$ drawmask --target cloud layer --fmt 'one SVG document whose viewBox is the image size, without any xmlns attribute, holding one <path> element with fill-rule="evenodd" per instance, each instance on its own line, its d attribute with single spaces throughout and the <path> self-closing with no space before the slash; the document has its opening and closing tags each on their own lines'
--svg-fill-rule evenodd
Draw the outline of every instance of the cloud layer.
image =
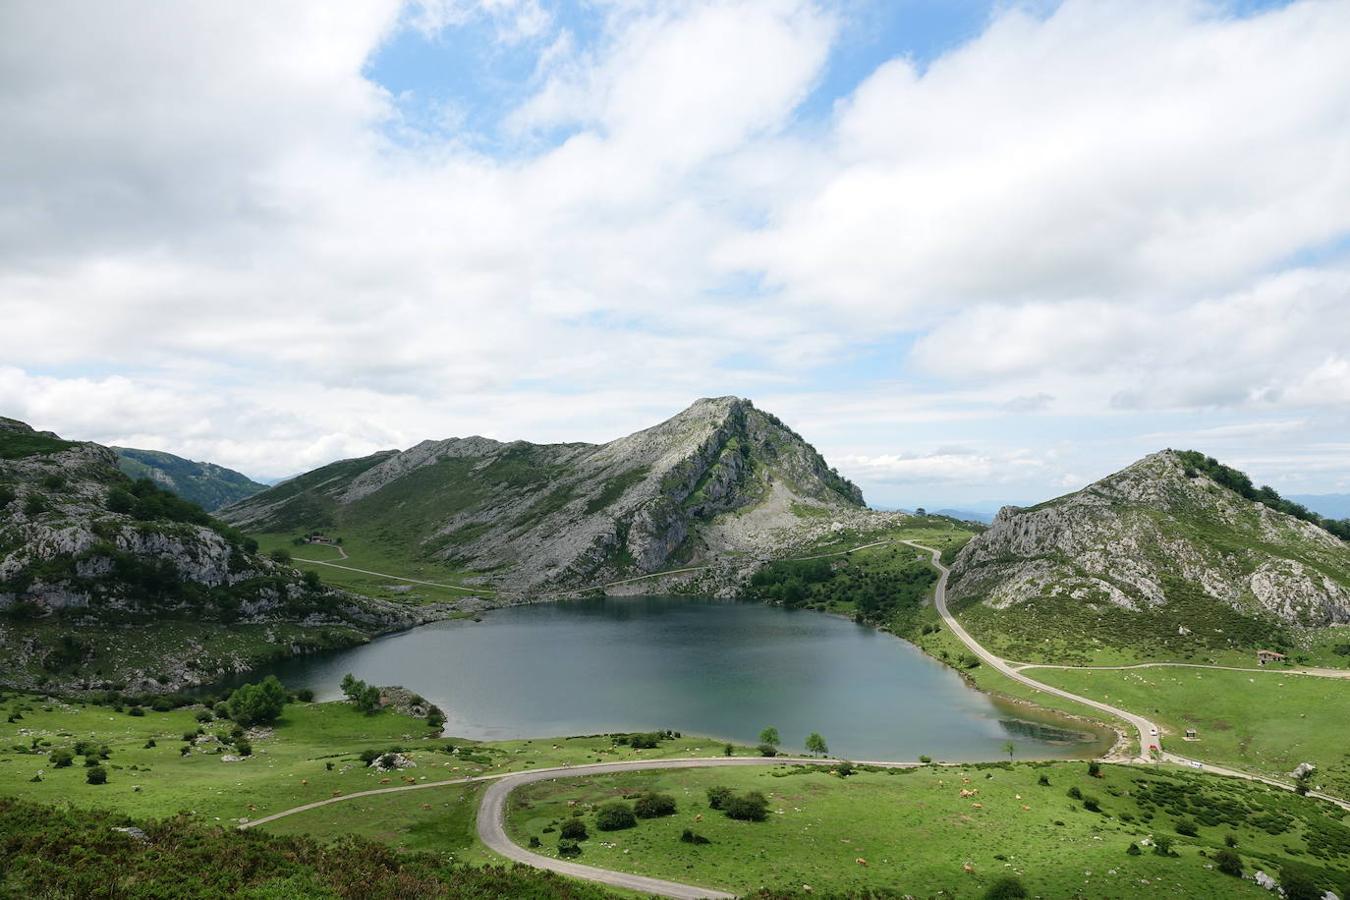
<svg viewBox="0 0 1350 900">
<path fill-rule="evenodd" d="M 1270 421 L 1304 421 L 1301 432 L 1214 438 L 1218 448 L 1294 485 L 1308 443 L 1350 442 L 1350 264 L 1350 3 L 1307 0 L 1245 18 L 1204 2 L 1066 2 L 1048 12 L 999 6 L 981 35 L 922 66 L 900 55 L 879 66 L 820 120 L 801 112 L 843 54 L 850 6 L 803 0 L 599 4 L 597 33 L 586 36 L 554 5 L 527 0 L 320 3 L 14 3 L 0 16 L 0 322 L 0 410 L 79 437 L 169 449 L 266 475 L 282 475 L 342 456 L 458 432 L 542 439 L 605 439 L 672 413 L 700 394 L 744 393 L 788 414 L 850 473 L 895 503 L 1010 490 L 1018 499 L 1107 471 L 1162 435 Z M 370 73 L 371 58 L 410 28 L 432 41 L 472 21 L 490 21 L 500 45 L 536 55 L 524 103 L 502 111 L 493 134 L 422 132 Z M 1345 486 L 1350 466 L 1330 466 L 1297 488 Z"/>
</svg>

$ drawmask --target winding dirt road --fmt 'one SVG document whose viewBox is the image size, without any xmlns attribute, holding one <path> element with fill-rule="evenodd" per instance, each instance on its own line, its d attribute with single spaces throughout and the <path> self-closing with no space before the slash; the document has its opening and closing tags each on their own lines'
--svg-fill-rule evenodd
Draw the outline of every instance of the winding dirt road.
<svg viewBox="0 0 1350 900">
<path fill-rule="evenodd" d="M 1138 732 L 1140 755 L 1135 758 L 1137 762 L 1151 762 L 1148 752 L 1151 746 L 1156 746 L 1161 751 L 1160 733 L 1155 723 L 1134 713 L 1037 681 L 985 648 L 971 636 L 949 611 L 946 602 L 945 591 L 950 570 L 941 563 L 939 550 L 910 541 L 901 542 L 931 554 L 931 563 L 941 574 L 935 589 L 934 600 L 937 611 L 947 626 L 977 657 L 1008 678 L 1043 692 L 1079 703 L 1106 713 L 1130 723 Z"/>
</svg>

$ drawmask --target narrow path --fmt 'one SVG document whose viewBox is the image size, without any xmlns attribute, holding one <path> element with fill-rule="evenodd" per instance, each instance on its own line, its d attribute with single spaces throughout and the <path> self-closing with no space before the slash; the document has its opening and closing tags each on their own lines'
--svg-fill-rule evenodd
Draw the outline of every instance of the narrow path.
<svg viewBox="0 0 1350 900">
<path fill-rule="evenodd" d="M 1109 714 L 1129 723 L 1138 731 L 1140 754 L 1136 761 L 1150 763 L 1149 750 L 1152 745 L 1161 749 L 1160 733 L 1155 723 L 1143 717 L 1124 710 L 1032 679 L 978 643 L 963 627 L 950 612 L 946 603 L 945 592 L 950 570 L 940 562 L 941 551 L 905 539 L 902 543 L 931 554 L 931 563 L 941 574 L 935 589 L 934 601 L 937 611 L 950 630 L 978 657 L 997 671 L 1013 680 L 1046 693 L 1076 702 Z"/>
<path fill-rule="evenodd" d="M 1162 760 L 1206 772 L 1259 782 L 1294 793 L 1296 786 L 1280 780 L 1231 768 L 1205 763 L 1163 751 L 1158 727 L 1149 720 L 1119 708 L 1036 681 L 985 648 L 971 637 L 950 612 L 946 604 L 945 591 L 949 570 L 940 563 L 940 551 L 911 541 L 901 542 L 932 554 L 932 563 L 941 573 L 934 595 L 936 608 L 946 624 L 966 646 L 1001 673 L 1014 680 L 1037 689 L 1111 714 L 1128 722 L 1139 731 L 1141 755 L 1135 759 L 1135 763 L 1152 763 L 1146 754 L 1150 743 L 1157 746 Z M 1316 791 L 1308 791 L 1307 795 L 1332 803 L 1350 811 L 1350 801 Z M 1081 668 L 1070 666 L 1054 666 L 1054 668 Z"/>
<path fill-rule="evenodd" d="M 1077 666 L 1061 664 L 1023 663 L 1009 663 L 1015 670 L 1022 671 L 1029 669 L 1079 669 L 1089 671 L 1116 671 L 1160 667 L 1172 667 L 1206 669 L 1251 673 L 1256 672 L 1287 675 L 1300 675 L 1338 679 L 1350 679 L 1350 670 L 1344 670 L 1321 668 L 1286 668 L 1250 667 L 1160 661 L 1134 664 L 1107 666 Z"/>
<path fill-rule="evenodd" d="M 403 582 L 452 590 L 461 591 L 467 594 L 479 596 L 492 594 L 496 591 L 484 588 L 469 588 L 457 585 L 414 579 L 406 577 L 341 565 L 333 562 L 296 557 L 292 561 L 323 565 L 335 568 Z"/>
</svg>

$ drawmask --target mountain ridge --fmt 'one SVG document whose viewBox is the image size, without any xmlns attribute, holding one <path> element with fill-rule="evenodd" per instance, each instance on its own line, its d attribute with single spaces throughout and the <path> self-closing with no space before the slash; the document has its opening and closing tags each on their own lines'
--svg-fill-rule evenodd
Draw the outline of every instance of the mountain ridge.
<svg viewBox="0 0 1350 900">
<path fill-rule="evenodd" d="M 110 446 L 118 457 L 118 467 L 132 479 L 144 477 L 211 512 L 266 489 L 267 485 L 257 482 L 234 470 L 209 462 L 195 461 L 166 452 L 116 446 Z"/>
<path fill-rule="evenodd" d="M 1153 454 L 1080 490 L 1029 508 L 1003 507 L 988 530 L 970 541 L 953 562 L 950 595 L 955 604 L 1011 630 L 1019 629 L 1015 614 L 1036 613 L 1039 629 L 1053 628 L 1053 621 L 1082 621 L 1089 615 L 1120 630 L 1142 615 L 1155 620 L 1151 640 L 1175 645 L 1165 631 L 1219 647 L 1288 640 L 1285 629 L 1315 628 L 1350 623 L 1350 545 L 1318 525 L 1250 499 L 1195 467 L 1193 452 L 1166 450 Z M 1107 634 L 1084 637 L 1105 644 L 1117 637 Z"/>
<path fill-rule="evenodd" d="M 256 533 L 331 528 L 404 536 L 422 557 L 460 566 L 495 585 L 528 590 L 580 586 L 609 578 L 653 573 L 669 565 L 733 553 L 765 553 L 795 533 L 817 530 L 835 517 L 866 513 L 860 489 L 829 467 L 817 451 L 778 418 L 737 397 L 704 398 L 661 423 L 602 444 L 505 442 L 479 437 L 422 441 L 403 451 L 388 451 L 328 465 L 221 510 L 225 520 Z"/>
</svg>

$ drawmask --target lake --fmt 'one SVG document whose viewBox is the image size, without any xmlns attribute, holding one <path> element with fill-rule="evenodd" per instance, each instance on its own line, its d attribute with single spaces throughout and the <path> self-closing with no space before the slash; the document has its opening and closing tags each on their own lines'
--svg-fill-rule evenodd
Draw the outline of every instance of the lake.
<svg viewBox="0 0 1350 900">
<path fill-rule="evenodd" d="M 249 675 L 276 674 L 290 689 L 311 688 L 321 700 L 340 698 L 338 683 L 347 671 L 373 684 L 407 686 L 440 706 L 447 716 L 446 735 L 485 740 L 669 729 L 751 744 L 764 726 L 778 727 L 786 749 L 799 751 L 811 730 L 824 734 L 834 755 L 871 760 L 915 760 L 921 753 L 949 761 L 1005 759 L 1004 742 L 1013 740 L 1018 758 L 1089 757 L 1105 751 L 1114 736 L 1058 717 L 1000 703 L 966 685 L 960 676 L 904 641 L 837 616 L 756 604 L 683 597 L 628 597 L 542 603 L 488 611 L 479 622 L 460 620 L 431 624 L 347 650 L 287 660 Z"/>
</svg>

